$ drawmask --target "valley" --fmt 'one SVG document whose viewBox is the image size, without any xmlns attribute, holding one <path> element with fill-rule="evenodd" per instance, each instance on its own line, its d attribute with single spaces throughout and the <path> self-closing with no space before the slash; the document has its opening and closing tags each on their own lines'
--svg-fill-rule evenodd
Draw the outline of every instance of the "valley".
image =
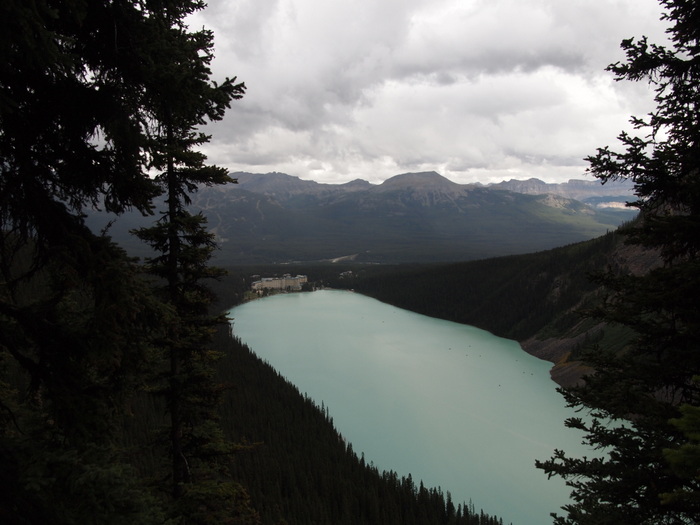
<svg viewBox="0 0 700 525">
<path fill-rule="evenodd" d="M 215 254 L 216 264 L 223 265 L 311 262 L 350 259 L 356 262 L 378 264 L 418 262 L 424 263 L 464 261 L 540 251 L 601 236 L 634 217 L 632 210 L 597 206 L 583 201 L 601 199 L 620 201 L 631 200 L 630 188 L 623 185 L 602 185 L 589 181 L 571 181 L 565 184 L 548 185 L 540 181 L 522 186 L 505 183 L 491 186 L 457 184 L 434 172 L 399 174 L 378 185 L 358 180 L 344 184 L 322 184 L 279 173 L 258 174 L 232 173 L 239 183 L 213 188 L 203 187 L 192 195 L 191 210 L 207 217 L 209 231 L 215 234 L 219 247 Z M 147 224 L 155 219 L 134 213 L 115 218 L 93 212 L 87 220 L 97 231 L 113 220 L 108 232 L 133 255 L 148 256 L 148 250 L 129 235 L 129 230 Z M 535 190 L 551 193 L 533 194 Z M 578 201 L 565 195 L 576 195 Z"/>
</svg>

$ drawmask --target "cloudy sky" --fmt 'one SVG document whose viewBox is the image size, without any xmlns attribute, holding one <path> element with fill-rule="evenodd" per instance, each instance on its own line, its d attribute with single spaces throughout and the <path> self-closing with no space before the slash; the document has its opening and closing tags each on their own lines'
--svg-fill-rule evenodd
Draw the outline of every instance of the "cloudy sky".
<svg viewBox="0 0 700 525">
<path fill-rule="evenodd" d="M 209 0 L 209 7 L 192 18 L 191 28 L 210 27 L 215 33 L 216 59 L 213 65 L 215 77 L 236 76 L 247 84 L 247 95 L 232 106 L 224 120 L 207 129 L 215 137 L 205 150 L 210 161 L 234 171 L 264 172 L 277 171 L 320 182 L 340 183 L 359 178 L 377 183 L 399 173 L 434 170 L 458 183 L 488 182 L 535 177 L 552 182 L 584 177 L 586 164 L 583 158 L 605 145 L 617 146 L 615 136 L 628 125 L 629 115 L 643 115 L 653 108 L 651 93 L 646 83 L 616 82 L 605 66 L 624 57 L 619 45 L 623 38 L 645 35 L 657 43 L 665 39 L 658 0 Z"/>
</svg>

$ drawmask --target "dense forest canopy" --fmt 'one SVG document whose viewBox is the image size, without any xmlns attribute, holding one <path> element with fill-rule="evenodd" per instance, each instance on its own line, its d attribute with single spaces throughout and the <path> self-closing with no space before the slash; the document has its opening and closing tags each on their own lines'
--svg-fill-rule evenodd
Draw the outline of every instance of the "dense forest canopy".
<svg viewBox="0 0 700 525">
<path fill-rule="evenodd" d="M 207 346 L 217 319 L 207 312 L 211 298 L 201 280 L 216 274 L 206 265 L 212 245 L 200 218 L 190 216 L 181 208 L 197 185 L 226 182 L 225 169 L 204 166 L 204 156 L 195 149 L 209 139 L 194 128 L 222 118 L 231 101 L 242 96 L 245 86 L 227 78 L 220 86 L 210 80 L 213 35 L 207 30 L 189 31 L 185 17 L 204 7 L 203 2 L 186 0 L 3 2 L 0 43 L 3 61 L 0 79 L 0 183 L 2 271 L 0 302 L 2 382 L 2 458 L 4 467 L 2 521 L 33 523 L 161 523 L 168 520 L 191 523 L 255 523 L 258 519 L 243 488 L 226 476 L 230 453 L 214 415 L 217 410 L 212 351 Z M 134 466 L 120 456 L 121 423 L 135 397 L 150 392 L 160 396 L 170 419 L 162 431 L 168 438 L 159 442 L 161 468 L 168 463 L 172 474 L 149 484 L 134 474 Z M 158 280 L 149 283 L 142 270 L 106 237 L 93 234 L 84 223 L 84 210 L 97 206 L 118 214 L 132 208 L 146 214 L 153 213 L 153 198 L 163 192 L 169 207 L 145 236 L 163 256 L 150 261 L 148 268 Z"/>
</svg>

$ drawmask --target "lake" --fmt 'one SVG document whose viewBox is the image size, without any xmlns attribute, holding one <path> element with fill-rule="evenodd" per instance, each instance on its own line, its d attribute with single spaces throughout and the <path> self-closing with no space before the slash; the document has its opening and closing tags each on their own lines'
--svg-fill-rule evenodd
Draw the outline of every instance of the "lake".
<svg viewBox="0 0 700 525">
<path fill-rule="evenodd" d="M 515 525 L 539 525 L 553 522 L 549 514 L 568 502 L 568 490 L 561 479 L 549 479 L 533 465 L 536 459 L 547 460 L 556 448 L 585 455 L 579 432 L 564 427 L 564 419 L 575 414 L 565 403 L 548 374 L 552 364 L 526 354 L 517 342 L 497 337 L 477 328 L 416 314 L 352 292 L 324 290 L 315 292 L 276 295 L 237 306 L 228 313 L 234 320 L 234 333 L 256 353 L 313 400 L 328 409 L 338 431 L 352 444 L 354 451 L 382 470 L 393 470 L 400 476 L 412 475 L 413 481 L 450 492 L 455 504 L 472 501 L 475 507 Z"/>
</svg>

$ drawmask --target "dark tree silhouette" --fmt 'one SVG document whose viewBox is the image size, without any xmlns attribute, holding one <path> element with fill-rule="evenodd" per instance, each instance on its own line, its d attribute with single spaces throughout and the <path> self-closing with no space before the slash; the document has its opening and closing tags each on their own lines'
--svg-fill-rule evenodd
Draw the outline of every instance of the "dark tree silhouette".
<svg viewBox="0 0 700 525">
<path fill-rule="evenodd" d="M 622 153 L 605 148 L 589 159 L 591 172 L 603 181 L 625 177 L 634 181 L 638 200 L 633 204 L 641 210 L 640 220 L 627 230 L 628 242 L 659 252 L 663 265 L 642 276 L 607 273 L 597 278 L 609 291 L 606 301 L 589 315 L 634 329 L 635 340 L 624 352 L 594 351 L 586 357 L 596 370 L 581 387 L 563 391 L 570 405 L 586 410 L 590 417 L 570 419 L 566 424 L 584 430 L 588 443 L 605 453 L 599 458 L 575 459 L 558 450 L 552 459 L 538 464 L 549 474 L 562 476 L 573 489 L 573 503 L 565 507 L 568 516 L 556 518 L 557 523 L 595 524 L 610 523 L 658 524 L 696 523 L 700 515 L 699 500 L 689 496 L 698 492 L 697 470 L 673 468 L 667 459 L 668 453 L 697 438 L 697 434 L 684 435 L 673 421 L 681 415 L 680 406 L 697 407 L 700 392 L 693 378 L 700 373 L 700 261 L 700 121 L 697 114 L 700 101 L 700 10 L 696 2 L 684 0 L 662 0 L 672 45 L 668 48 L 649 43 L 646 38 L 623 40 L 627 60 L 608 66 L 619 80 L 648 81 L 655 90 L 657 107 L 648 117 L 631 119 L 640 136 L 621 133 Z"/>
</svg>

